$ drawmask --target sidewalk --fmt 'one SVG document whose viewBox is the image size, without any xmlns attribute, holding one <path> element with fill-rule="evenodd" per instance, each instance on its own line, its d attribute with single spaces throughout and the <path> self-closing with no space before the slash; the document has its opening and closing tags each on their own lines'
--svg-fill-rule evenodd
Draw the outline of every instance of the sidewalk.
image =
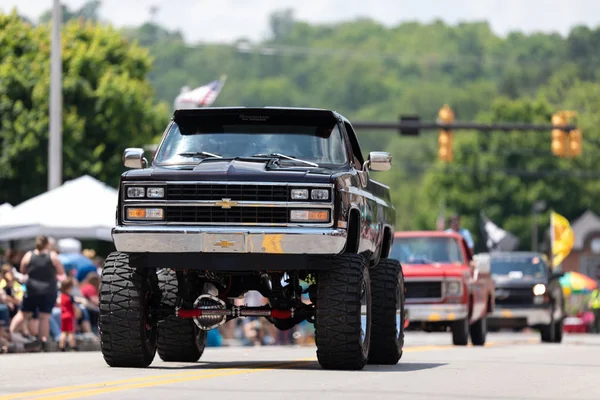
<svg viewBox="0 0 600 400">
<path fill-rule="evenodd" d="M 27 353 L 40 352 L 43 350 L 41 344 L 36 342 L 30 342 L 17 333 L 13 338 L 13 342 L 9 346 L 8 353 Z M 86 352 L 91 351 L 100 351 L 100 341 L 96 339 L 92 339 L 89 337 L 78 335 L 76 339 L 78 350 Z M 59 352 L 59 345 L 57 341 L 49 340 L 46 344 L 44 351 L 47 352 Z"/>
</svg>

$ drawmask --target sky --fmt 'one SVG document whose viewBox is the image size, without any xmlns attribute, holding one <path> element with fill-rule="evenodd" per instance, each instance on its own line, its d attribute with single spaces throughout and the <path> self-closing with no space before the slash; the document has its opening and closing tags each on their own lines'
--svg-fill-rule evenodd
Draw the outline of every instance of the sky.
<svg viewBox="0 0 600 400">
<path fill-rule="evenodd" d="M 118 27 L 139 25 L 150 20 L 150 6 L 159 7 L 155 17 L 155 22 L 174 30 L 180 30 L 188 42 L 231 42 L 242 37 L 255 41 L 266 38 L 269 32 L 268 17 L 274 11 L 286 8 L 292 8 L 297 19 L 318 23 L 331 23 L 363 17 L 368 17 L 390 26 L 406 21 L 430 22 L 438 18 L 450 24 L 468 21 L 488 21 L 494 32 L 502 36 L 516 30 L 528 33 L 539 31 L 546 32 L 555 32 L 566 35 L 573 26 L 582 24 L 594 28 L 600 25 L 600 0 L 377 0 L 154 0 L 102 0 L 101 17 Z M 20 13 L 36 21 L 40 14 L 51 7 L 53 0 L 0 0 L 0 11 L 9 12 L 15 5 Z M 62 0 L 71 8 L 79 8 L 86 0 Z"/>
</svg>

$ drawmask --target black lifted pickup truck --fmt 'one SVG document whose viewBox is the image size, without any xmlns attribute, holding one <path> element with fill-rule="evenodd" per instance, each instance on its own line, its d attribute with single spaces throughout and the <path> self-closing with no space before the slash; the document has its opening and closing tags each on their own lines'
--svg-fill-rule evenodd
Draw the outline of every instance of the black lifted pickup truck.
<svg viewBox="0 0 600 400">
<path fill-rule="evenodd" d="M 390 199 L 389 188 L 371 179 L 369 171 L 385 171 L 391 168 L 391 155 L 373 151 L 365 161 L 350 121 L 329 109 L 261 108 L 210 108 L 175 111 L 150 164 L 141 149 L 127 148 L 122 158 L 126 167 L 133 168 L 122 175 L 113 238 L 116 250 L 107 257 L 103 270 L 100 300 L 100 329 L 102 353 L 107 364 L 114 367 L 148 367 L 157 353 L 165 361 L 196 362 L 203 353 L 207 332 L 236 317 L 264 316 L 280 330 L 286 330 L 305 320 L 315 324 L 317 357 L 324 369 L 361 369 L 367 364 L 396 364 L 401 357 L 404 341 L 404 279 L 399 261 L 387 258 L 393 241 L 395 212 Z M 260 292 L 269 302 L 265 307 L 235 306 L 234 301 L 252 289 Z"/>
</svg>

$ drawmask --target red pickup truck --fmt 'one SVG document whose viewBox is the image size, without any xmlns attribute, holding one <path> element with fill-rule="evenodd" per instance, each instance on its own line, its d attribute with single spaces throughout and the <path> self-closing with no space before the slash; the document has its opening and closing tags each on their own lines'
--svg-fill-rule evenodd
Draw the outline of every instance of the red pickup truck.
<svg viewBox="0 0 600 400">
<path fill-rule="evenodd" d="M 490 272 L 490 261 L 485 258 L 474 257 L 461 235 L 442 231 L 409 231 L 395 233 L 393 245 L 389 257 L 400 260 L 405 278 L 405 301 L 406 317 L 409 322 L 409 329 L 418 328 L 428 332 L 451 330 L 454 345 L 467 345 L 470 337 L 473 345 L 484 345 L 487 333 L 487 317 L 493 310 L 495 301 L 494 292 L 494 285 Z"/>
</svg>

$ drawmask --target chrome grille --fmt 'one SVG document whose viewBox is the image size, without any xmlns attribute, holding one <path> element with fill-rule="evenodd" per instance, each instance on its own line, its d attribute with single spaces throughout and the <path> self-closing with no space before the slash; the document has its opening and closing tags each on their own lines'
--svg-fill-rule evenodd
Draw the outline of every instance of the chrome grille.
<svg viewBox="0 0 600 400">
<path fill-rule="evenodd" d="M 176 206 L 166 206 L 166 222 L 171 223 L 204 223 L 227 224 L 243 223 L 244 224 L 284 224 L 288 223 L 288 207 L 236 207 L 229 209 L 223 209 L 219 207 Z"/>
<path fill-rule="evenodd" d="M 406 291 L 406 299 L 442 298 L 442 281 L 405 281 Z"/>
<path fill-rule="evenodd" d="M 289 190 L 287 185 L 226 184 L 216 183 L 202 183 L 200 184 L 169 184 L 167 187 L 166 200 L 194 200 L 217 201 L 227 197 L 233 201 L 254 201 L 277 202 L 285 202 L 289 200 Z"/>
</svg>

